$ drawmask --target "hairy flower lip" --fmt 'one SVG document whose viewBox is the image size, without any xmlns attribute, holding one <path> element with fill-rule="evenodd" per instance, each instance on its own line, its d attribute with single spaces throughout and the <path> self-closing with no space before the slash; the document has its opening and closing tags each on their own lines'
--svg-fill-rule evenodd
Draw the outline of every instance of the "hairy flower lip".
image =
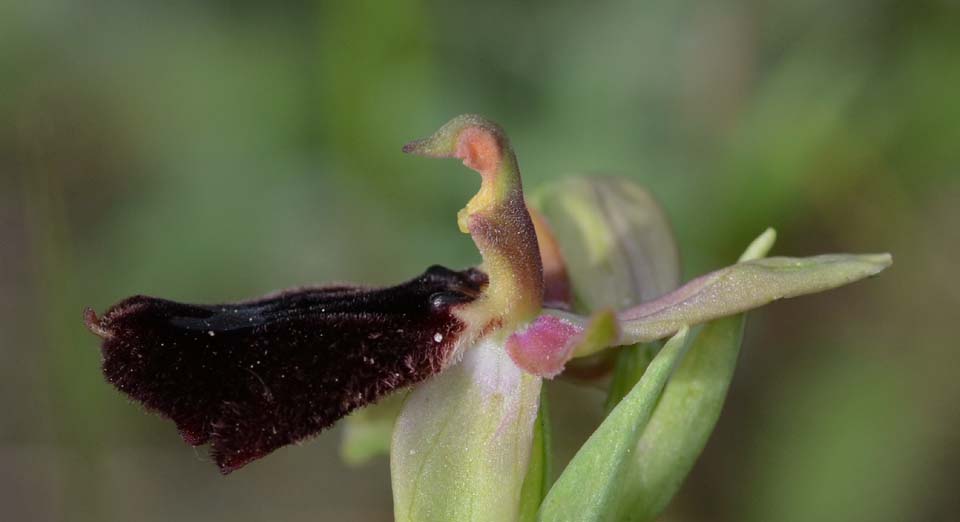
<svg viewBox="0 0 960 522">
<path fill-rule="evenodd" d="M 383 395 L 426 379 L 455 362 L 464 342 L 472 342 L 476 335 L 454 312 L 480 297 L 488 279 L 479 269 L 455 271 L 434 265 L 418 277 L 390 288 L 373 288 L 337 286 L 294 289 L 243 302 L 214 305 L 193 305 L 139 295 L 117 303 L 99 317 L 91 308 L 84 311 L 86 327 L 102 339 L 103 376 L 121 392 L 153 411 L 174 421 L 183 440 L 192 446 L 210 442 L 212 457 L 223 473 L 228 473 L 280 447 L 314 435 L 358 407 L 377 401 Z"/>
</svg>

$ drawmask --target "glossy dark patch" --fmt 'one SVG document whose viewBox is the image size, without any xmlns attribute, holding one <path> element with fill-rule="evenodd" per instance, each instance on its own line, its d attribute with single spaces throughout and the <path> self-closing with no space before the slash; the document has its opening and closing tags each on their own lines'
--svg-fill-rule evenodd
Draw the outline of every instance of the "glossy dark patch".
<svg viewBox="0 0 960 522">
<path fill-rule="evenodd" d="M 414 280 L 390 288 L 370 289 L 340 286 L 286 291 L 249 302 L 219 305 L 190 305 L 139 295 L 120 302 L 98 319 L 92 310 L 85 312 L 88 328 L 102 337 L 103 372 L 110 383 L 151 410 L 173 419 L 185 441 L 193 445 L 210 443 L 212 457 L 225 474 L 282 446 L 317 433 L 356 408 L 373 402 L 388 392 L 420 381 L 441 370 L 465 325 L 450 312 L 453 306 L 474 300 L 486 283 L 486 275 L 474 269 L 456 272 L 436 265 Z"/>
</svg>

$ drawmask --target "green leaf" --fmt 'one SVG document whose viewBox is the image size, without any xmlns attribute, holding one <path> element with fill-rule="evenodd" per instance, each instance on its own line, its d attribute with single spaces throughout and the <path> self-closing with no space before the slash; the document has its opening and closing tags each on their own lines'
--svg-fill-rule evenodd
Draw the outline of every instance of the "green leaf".
<svg viewBox="0 0 960 522">
<path fill-rule="evenodd" d="M 532 447 L 528 469 L 521 492 L 520 520 L 525 522 L 536 520 L 536 515 L 542 502 L 550 488 L 552 448 L 548 405 L 545 390 L 541 390 L 540 405 L 534 430 Z"/>
<path fill-rule="evenodd" d="M 570 473 L 569 483 L 577 483 L 577 474 L 598 473 L 601 478 L 592 485 L 597 491 L 582 491 L 581 497 L 572 499 L 566 515 L 559 508 L 550 514 L 544 510 L 540 520 L 597 520 L 642 521 L 653 520 L 663 509 L 679 488 L 706 443 L 720 413 L 738 356 L 743 331 L 744 315 L 719 319 L 705 325 L 691 342 L 690 347 L 672 376 L 663 374 L 660 361 L 677 337 L 671 338 L 645 371 L 642 364 L 633 365 L 654 347 L 647 345 L 627 347 L 621 355 L 628 363 L 618 366 L 607 403 L 617 405 L 575 458 L 591 464 L 598 461 L 601 466 L 573 468 L 573 461 L 561 478 Z M 768 229 L 750 244 L 740 261 L 749 261 L 766 255 L 775 240 L 775 231 Z M 630 423 L 624 418 L 611 422 L 617 415 L 624 417 L 623 409 L 631 407 L 631 398 L 645 387 L 656 390 L 646 404 L 654 404 L 652 413 L 638 408 Z M 620 442 L 619 446 L 588 446 L 603 431 L 605 439 Z M 603 500 L 583 504 L 589 508 L 583 517 L 577 507 L 583 498 Z M 670 382 L 658 389 L 650 385 L 648 381 L 668 378 Z M 609 458 L 599 452 L 618 453 L 615 465 L 603 460 Z M 621 402 L 622 391 L 632 380 L 637 383 Z M 558 489 L 557 498 L 567 496 Z M 610 472 L 604 472 L 603 466 L 609 466 Z M 552 489 L 548 498 L 555 496 Z"/>
<path fill-rule="evenodd" d="M 617 520 L 609 516 L 625 498 L 629 498 L 629 491 L 624 491 L 624 477 L 629 472 L 630 456 L 650 417 L 667 381 L 684 352 L 688 329 L 684 328 L 669 340 L 651 363 L 638 383 L 613 410 L 577 453 L 549 492 L 541 507 L 539 521 L 584 521 Z"/>
<path fill-rule="evenodd" d="M 391 467 L 395 518 L 398 522 L 463 521 L 485 521 L 508 522 L 518 520 L 521 512 L 521 491 L 528 472 L 541 388 L 541 379 L 520 370 L 509 358 L 502 343 L 489 339 L 467 349 L 462 361 L 414 388 L 407 399 L 395 426 L 391 450 Z"/>
<path fill-rule="evenodd" d="M 607 396 L 604 406 L 606 415 L 621 401 L 640 379 L 659 348 L 658 343 L 639 343 L 634 345 L 622 347 L 618 353 L 611 381 L 607 392 Z"/>
<path fill-rule="evenodd" d="M 611 514 L 613 520 L 632 521 L 646 521 L 655 520 L 679 489 L 705 446 L 720 414 L 736 364 L 742 338 L 745 315 L 741 314 L 711 322 L 704 326 L 693 341 L 684 359 L 666 387 L 654 413 L 625 465 L 628 470 L 623 479 L 624 499 Z"/>
</svg>

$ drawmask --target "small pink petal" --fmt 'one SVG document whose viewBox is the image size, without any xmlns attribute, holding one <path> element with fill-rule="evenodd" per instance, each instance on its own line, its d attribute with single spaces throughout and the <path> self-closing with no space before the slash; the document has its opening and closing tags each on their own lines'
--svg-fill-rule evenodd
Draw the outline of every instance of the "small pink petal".
<svg viewBox="0 0 960 522">
<path fill-rule="evenodd" d="M 544 315 L 539 317 L 525 329 L 515 333 L 508 338 L 506 345 L 507 352 L 517 366 L 529 373 L 551 379 L 562 371 L 566 362 L 570 359 L 578 337 L 583 333 L 583 328 L 553 315 Z"/>
</svg>

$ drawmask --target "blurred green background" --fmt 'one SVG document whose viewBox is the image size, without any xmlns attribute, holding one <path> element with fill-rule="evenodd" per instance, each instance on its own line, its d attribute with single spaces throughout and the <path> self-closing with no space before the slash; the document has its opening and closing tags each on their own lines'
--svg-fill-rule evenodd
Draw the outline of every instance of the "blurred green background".
<svg viewBox="0 0 960 522">
<path fill-rule="evenodd" d="M 299 447 L 287 448 L 224 479 L 204 454 L 181 443 L 172 425 L 133 407 L 100 378 L 97 339 L 82 328 L 82 306 L 104 307 L 135 292 L 201 302 L 239 299 L 298 284 L 342 280 L 382 284 L 399 281 L 436 262 L 461 268 L 479 261 L 473 244 L 455 228 L 454 214 L 475 191 L 479 179 L 454 163 L 404 157 L 399 147 L 462 112 L 480 112 L 506 127 L 519 154 L 528 191 L 563 175 L 598 172 L 632 175 L 662 199 L 679 235 L 686 278 L 730 262 L 768 224 L 781 232 L 775 254 L 807 255 L 831 251 L 893 251 L 896 265 L 877 279 L 821 295 L 782 302 L 751 315 L 740 367 L 715 435 L 664 521 L 952 520 L 960 516 L 956 474 L 960 461 L 960 419 L 956 325 L 960 300 L 956 266 L 960 250 L 960 7 L 956 1 L 514 2 L 228 2 L 62 1 L 0 2 L 0 507 L 2 520 L 157 521 L 180 520 L 391 520 L 387 460 L 350 470 L 338 458 L 339 427 Z M 599 417 L 601 395 L 560 383 L 550 387 L 561 455 L 572 452 Z"/>
</svg>

